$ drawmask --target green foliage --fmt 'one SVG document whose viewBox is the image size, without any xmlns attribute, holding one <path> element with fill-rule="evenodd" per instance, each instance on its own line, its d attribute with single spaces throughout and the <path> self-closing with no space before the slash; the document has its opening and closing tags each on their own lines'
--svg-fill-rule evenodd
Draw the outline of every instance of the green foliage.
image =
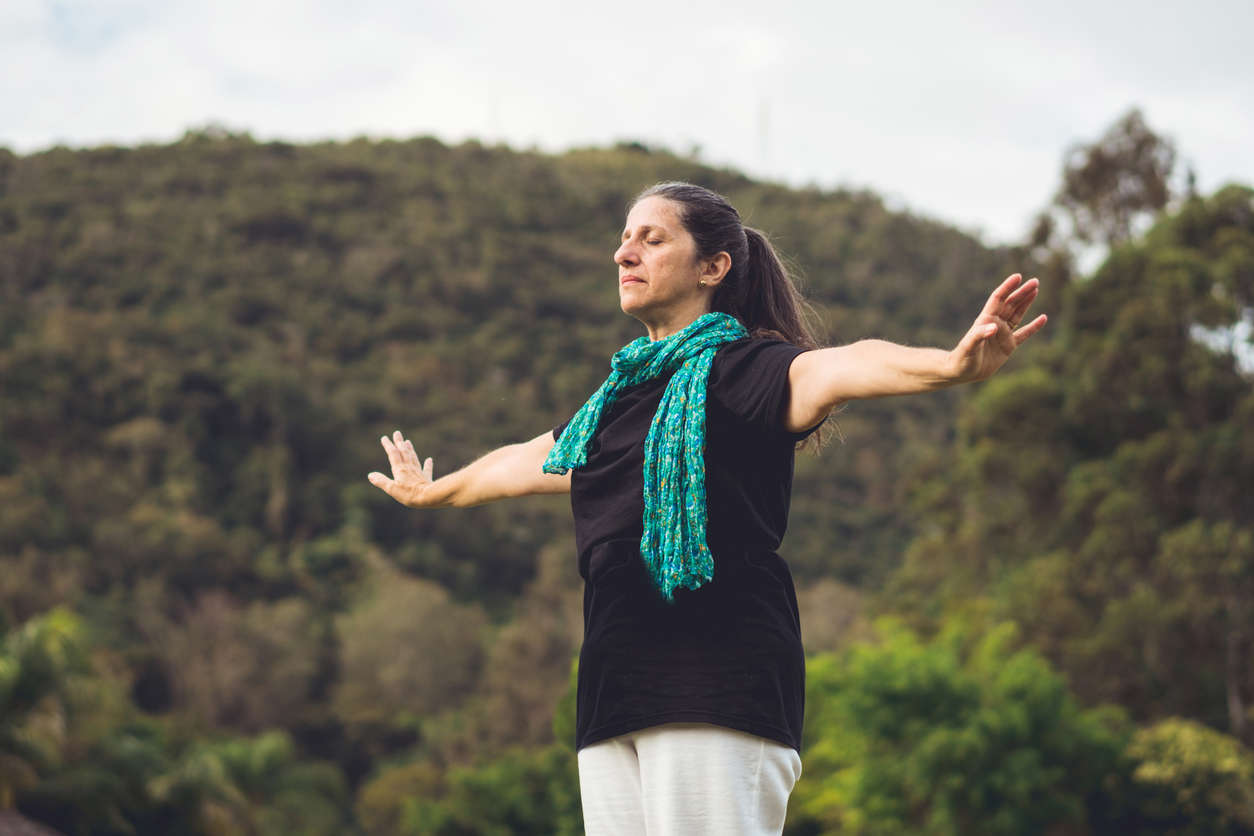
<svg viewBox="0 0 1254 836">
<path fill-rule="evenodd" d="M 575 657 L 571 662 L 569 678 L 566 689 L 554 713 L 553 726 L 554 737 L 559 744 L 565 746 L 574 754 L 574 747 L 576 723 L 577 690 L 579 658 Z"/>
<path fill-rule="evenodd" d="M 138 717 L 119 689 L 106 657 L 91 658 L 81 619 L 64 610 L 54 610 L 5 635 L 0 646 L 0 810 L 17 806 L 27 815 L 49 822 L 69 833 L 136 833 L 169 828 L 183 832 L 198 832 L 206 805 L 220 798 L 241 798 L 252 792 L 252 805 L 263 818 L 282 811 L 283 794 L 250 783 L 251 776 L 265 775 L 267 780 L 298 788 L 301 774 L 320 771 L 326 778 L 308 792 L 330 804 L 316 815 L 336 825 L 339 819 L 334 787 L 343 797 L 343 783 L 333 766 L 295 763 L 295 752 L 281 735 L 251 741 L 230 741 L 222 745 L 222 752 L 234 755 L 234 764 L 254 762 L 252 771 L 219 769 L 210 787 L 202 754 L 180 755 L 178 745 L 155 722 Z M 191 784 L 180 776 L 199 773 L 203 779 Z M 256 832 L 288 832 L 286 825 Z M 308 799 L 296 806 L 312 810 Z"/>
<path fill-rule="evenodd" d="M 569 416 L 604 376 L 610 352 L 639 334 L 639 325 L 617 310 L 610 257 L 628 198 L 657 179 L 689 178 L 722 190 L 806 270 L 806 285 L 839 343 L 867 336 L 942 343 L 955 340 L 1010 257 L 934 221 L 890 212 L 869 192 L 787 190 L 666 153 L 631 147 L 547 156 L 467 144 L 449 148 L 432 139 L 293 145 L 255 142 L 247 135 L 208 133 L 168 146 L 53 151 L 9 158 L 0 178 L 0 298 L 7 327 L 0 350 L 6 394 L 0 415 L 1 554 L 13 543 L 37 550 L 66 583 L 49 585 L 47 606 L 157 576 L 192 599 L 202 589 L 226 586 L 245 600 L 291 593 L 305 582 L 351 582 L 360 553 L 338 538 L 347 521 L 400 565 L 502 615 L 528 576 L 528 557 L 568 523 L 564 502 L 545 498 L 451 514 L 411 515 L 368 488 L 363 475 L 383 458 L 377 437 L 399 426 L 446 471 L 505 442 L 528 438 Z M 858 452 L 836 448 L 821 462 L 799 468 L 791 551 L 799 576 L 874 582 L 893 566 L 912 522 L 901 514 L 895 483 L 907 457 L 942 440 L 956 400 L 947 394 L 896 409 L 858 404 L 841 421 L 868 428 Z M 70 461 L 79 479 L 58 478 Z"/>
<path fill-rule="evenodd" d="M 343 777 L 331 764 L 301 762 L 289 738 L 281 732 L 271 732 L 252 739 L 230 739 L 196 744 L 169 773 L 153 783 L 153 792 L 159 799 L 191 796 L 201 798 L 201 818 L 206 831 L 269 834 L 305 833 L 312 834 L 342 833 L 348 794 Z"/>
<path fill-rule="evenodd" d="M 552 718 L 557 743 L 531 748 L 509 747 L 490 759 L 442 768 L 432 761 L 415 761 L 386 767 L 361 787 L 356 805 L 357 817 L 366 833 L 377 836 L 413 833 L 464 836 L 472 834 L 568 834 L 574 836 L 583 832 L 581 803 L 579 798 L 577 760 L 573 747 L 577 658 L 571 662 L 569 685 Z"/>
<path fill-rule="evenodd" d="M 809 660 L 807 682 L 806 767 L 793 796 L 790 832 L 810 832 L 968 834 L 1033 834 L 1085 826 L 1097 811 L 1091 808 L 1106 782 L 1120 775 L 1120 754 L 1126 734 L 1117 713 L 1081 709 L 1048 663 L 1031 650 L 1015 650 L 1016 629 L 1008 623 L 979 638 L 957 624 L 927 645 L 896 622 L 880 621 L 881 645 L 858 645 L 840 656 L 823 655 Z"/>
<path fill-rule="evenodd" d="M 343 833 L 348 798 L 343 776 L 333 764 L 303 758 L 285 734 L 274 731 L 252 739 L 230 738 L 187 744 L 164 723 L 139 715 L 124 697 L 105 657 L 97 656 L 89 666 L 87 644 L 78 618 L 60 609 L 32 621 L 5 637 L 0 659 L 4 690 L 0 715 L 0 810 L 15 806 L 26 815 L 71 834 L 128 834 L 153 832 L 286 834 L 291 833 Z"/>
<path fill-rule="evenodd" d="M 57 762 L 73 677 L 85 670 L 86 662 L 79 645 L 82 624 L 72 613 L 58 608 L 41 618 L 30 621 L 4 636 L 0 649 L 0 810 L 13 808 L 17 794 L 38 784 L 39 770 Z"/>
<path fill-rule="evenodd" d="M 1144 219 L 1166 206 L 1171 197 L 1170 177 L 1177 157 L 1173 142 L 1149 130 L 1139 109 L 1133 108 L 1108 130 L 1101 140 L 1091 145 L 1076 145 L 1068 150 L 1064 166 L 1062 186 L 1055 198 L 1055 204 L 1065 209 L 1072 219 L 1074 234 L 1082 241 L 1125 242 L 1133 236 L 1135 221 Z"/>
<path fill-rule="evenodd" d="M 137 615 L 142 629 L 154 644 L 173 689 L 175 701 L 202 726 L 256 733 L 271 727 L 291 727 L 307 704 L 318 672 L 320 647 L 316 616 L 307 602 L 293 597 L 274 602 L 258 601 L 243 606 L 225 593 L 213 591 L 199 595 L 192 605 L 167 618 L 159 612 L 160 593 L 146 585 L 135 596 L 141 602 L 158 605 Z"/>
<path fill-rule="evenodd" d="M 438 713 L 457 704 L 469 694 L 478 680 L 483 662 L 486 620 L 478 607 L 460 605 L 450 600 L 447 591 L 435 584 L 406 576 L 381 565 L 356 605 L 337 620 L 340 647 L 341 675 L 332 699 L 337 713 L 348 725 L 414 723 L 419 716 Z"/>
<path fill-rule="evenodd" d="M 1171 718 L 1135 732 L 1128 753 L 1137 761 L 1133 777 L 1136 788 L 1143 796 L 1140 805 L 1145 812 L 1147 827 L 1159 832 L 1189 836 L 1205 834 L 1254 834 L 1254 753 L 1235 740 L 1190 720 Z"/>
<path fill-rule="evenodd" d="M 1034 269 L 1022 250 L 992 250 L 936 221 L 891 212 L 870 192 L 791 190 L 637 145 L 546 155 L 425 139 L 294 146 L 208 129 L 170 145 L 0 155 L 0 621 L 0 801 L 69 833 L 346 832 L 353 783 L 373 774 L 355 798 L 358 818 L 375 833 L 442 827 L 447 832 L 558 832 L 578 826 L 573 753 L 573 683 L 562 698 L 580 621 L 566 501 L 545 497 L 452 513 L 413 513 L 393 504 L 363 480 L 383 460 L 378 436 L 401 427 L 441 472 L 566 419 L 603 377 L 610 352 L 640 333 L 616 308 L 610 257 L 628 198 L 657 179 L 692 179 L 724 192 L 797 263 L 834 344 L 869 337 L 946 346 L 964 331 L 995 278 Z M 872 593 L 909 554 L 887 600 L 924 626 L 955 610 L 1016 619 L 1089 701 L 1119 700 L 1141 719 L 1182 714 L 1241 733 L 1252 703 L 1250 554 L 1253 396 L 1231 358 L 1194 339 L 1204 329 L 1221 336 L 1254 305 L 1254 227 L 1249 189 L 1234 187 L 1186 203 L 1144 237 L 1116 250 L 1093 280 L 1041 295 L 1050 338 L 981 388 L 901 401 L 856 403 L 838 417 L 848 443 L 798 461 L 787 554 L 799 583 L 830 576 Z M 828 784 L 808 759 L 804 780 L 873 827 L 905 810 L 920 827 L 942 828 L 1006 798 L 1055 821 L 1101 820 L 1076 783 L 1037 798 L 1067 753 L 1034 724 L 1054 710 L 1084 747 L 1099 738 L 1035 663 L 1007 651 L 996 676 L 967 649 L 902 641 L 899 652 L 919 669 L 865 661 L 867 682 L 900 678 L 902 691 L 849 685 L 848 670 L 822 688 L 826 660 L 815 660 L 817 723 L 828 700 L 880 736 L 833 732 L 871 760 L 860 766 L 831 751 Z M 893 696 L 924 749 L 893 735 Z M 400 569 L 387 589 L 370 593 L 380 558 Z M 1139 796 L 1126 783 L 1105 798 L 1111 811 Z M 997 763 L 1004 783 L 962 770 Z M 969 779 L 969 791 L 937 777 L 946 768 Z"/>
<path fill-rule="evenodd" d="M 384 767 L 377 775 L 362 784 L 358 791 L 354 810 L 363 831 L 370 836 L 397 836 L 406 832 L 407 812 L 417 798 L 438 798 L 445 787 L 441 769 L 434 763 L 422 761 Z"/>
<path fill-rule="evenodd" d="M 404 832 L 437 836 L 516 836 L 521 834 L 577 836 L 583 832 L 582 812 L 578 792 L 578 776 L 576 760 L 565 746 L 552 745 L 539 749 L 510 751 L 480 767 L 453 767 L 447 774 L 438 798 L 415 798 L 407 808 Z"/>
<path fill-rule="evenodd" d="M 792 191 L 647 148 L 584 149 L 556 157 L 428 139 L 294 146 L 208 129 L 172 145 L 4 155 L 0 171 L 0 466 L 0 612 L 14 626 L 62 604 L 84 614 L 89 632 L 123 659 L 120 679 L 146 709 L 169 713 L 201 733 L 284 728 L 339 758 L 352 775 L 421 735 L 424 750 L 459 757 L 517 742 L 543 743 L 573 648 L 566 605 L 575 587 L 566 501 L 542 498 L 458 512 L 414 514 L 385 499 L 363 479 L 383 459 L 378 436 L 402 427 L 443 473 L 505 442 L 528 438 L 568 417 L 603 378 L 611 351 L 639 334 L 639 325 L 617 311 L 610 257 L 629 197 L 657 179 L 690 179 L 723 191 L 807 271 L 810 294 L 842 343 L 864 336 L 937 341 L 954 339 L 1009 258 L 939 223 L 889 212 L 872 193 Z M 911 452 L 940 442 L 956 400 L 946 395 L 896 411 L 868 404 L 841 417 L 847 430 L 866 429 L 859 453 L 841 447 L 799 465 L 790 552 L 799 578 L 830 575 L 874 584 L 894 563 L 912 523 L 902 516 L 895 479 Z M 564 553 L 562 593 L 514 610 L 540 551 Z M 401 594 L 415 585 L 399 581 L 381 606 L 363 591 L 379 555 L 428 586 L 423 601 Z M 485 629 L 517 614 L 516 629 Z"/>
<path fill-rule="evenodd" d="M 1254 445 L 1245 429 L 1254 415 L 1254 384 L 1233 353 L 1203 334 L 1228 333 L 1254 312 L 1254 190 L 1232 185 L 1207 198 L 1193 198 L 1138 240 L 1115 250 L 1092 279 L 1067 289 L 1059 338 L 1022 368 L 1007 370 L 980 387 L 960 412 L 958 444 L 926 466 L 911 493 L 921 529 L 882 603 L 925 628 L 983 596 L 997 615 L 1021 622 L 1028 640 L 1058 664 L 1086 702 L 1119 702 L 1141 721 L 1182 714 L 1248 739 L 1252 732 L 1254 606 L 1254 494 Z"/>
</svg>

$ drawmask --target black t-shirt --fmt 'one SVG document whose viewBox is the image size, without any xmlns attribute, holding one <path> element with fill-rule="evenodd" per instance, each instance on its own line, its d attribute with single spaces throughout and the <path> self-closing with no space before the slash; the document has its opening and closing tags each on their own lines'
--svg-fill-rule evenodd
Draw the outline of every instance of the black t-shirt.
<svg viewBox="0 0 1254 836">
<path fill-rule="evenodd" d="M 718 347 L 707 383 L 706 442 L 707 538 L 714 560 L 714 579 L 696 590 L 676 589 L 674 603 L 666 603 L 650 579 L 638 546 L 643 532 L 643 443 L 670 375 L 627 388 L 605 413 L 589 447 L 587 466 L 572 471 L 571 496 L 579 570 L 585 580 L 583 641 L 578 674 L 575 749 L 622 734 L 667 722 L 708 722 L 776 740 L 800 751 L 804 701 L 804 658 L 793 578 L 785 562 L 776 553 L 786 528 L 796 443 L 818 428 L 795 434 L 784 430 L 789 365 L 804 349 L 777 339 L 745 339 Z M 567 421 L 552 431 L 558 439 Z"/>
</svg>

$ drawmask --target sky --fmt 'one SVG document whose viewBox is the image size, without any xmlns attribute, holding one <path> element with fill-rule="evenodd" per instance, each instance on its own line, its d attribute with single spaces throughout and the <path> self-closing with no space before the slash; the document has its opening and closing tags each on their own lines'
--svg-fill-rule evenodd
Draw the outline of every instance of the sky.
<svg viewBox="0 0 1254 836">
<path fill-rule="evenodd" d="M 1232 180 L 1254 185 L 1254 5 L 1250 0 L 1198 0 L 1191 5 L 1067 0 L 1042 2 L 849 3 L 836 0 L 581 2 L 330 0 L 2 0 L 0 15 L 0 145 L 22 154 L 50 147 L 175 141 L 187 130 L 215 123 L 266 141 L 433 136 L 453 144 L 470 138 L 548 151 L 633 140 L 661 146 L 761 178 L 799 186 L 870 188 L 891 206 L 948 222 L 992 245 L 1020 240 L 1058 186 L 1064 153 L 1072 144 L 1093 142 L 1132 107 L 1139 107 L 1151 129 L 1173 140 L 1204 194 Z"/>
</svg>

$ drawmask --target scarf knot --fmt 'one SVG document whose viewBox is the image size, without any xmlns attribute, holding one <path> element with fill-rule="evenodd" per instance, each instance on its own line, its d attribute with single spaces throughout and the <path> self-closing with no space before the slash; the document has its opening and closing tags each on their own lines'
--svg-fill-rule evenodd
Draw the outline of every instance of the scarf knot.
<svg viewBox="0 0 1254 836">
<path fill-rule="evenodd" d="M 644 528 L 640 551 L 654 583 L 668 603 L 677 588 L 696 589 L 713 578 L 713 561 L 706 540 L 707 515 L 704 466 L 706 389 L 710 368 L 718 346 L 749 336 L 743 325 L 728 313 L 706 313 L 679 332 L 656 342 L 641 336 L 612 355 L 610 375 L 575 414 L 545 460 L 542 471 L 559 475 L 587 464 L 587 447 L 599 426 L 601 418 L 624 389 L 672 372 L 646 437 L 643 474 Z"/>
</svg>

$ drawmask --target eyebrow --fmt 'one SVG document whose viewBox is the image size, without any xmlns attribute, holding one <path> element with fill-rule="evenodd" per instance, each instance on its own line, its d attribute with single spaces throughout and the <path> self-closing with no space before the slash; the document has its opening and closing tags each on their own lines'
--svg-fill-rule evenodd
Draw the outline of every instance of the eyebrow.
<svg viewBox="0 0 1254 836">
<path fill-rule="evenodd" d="M 638 230 L 646 234 L 653 232 L 659 233 L 664 235 L 668 234 L 666 229 L 662 227 L 659 227 L 646 224 L 641 226 Z M 628 234 L 629 230 L 624 229 L 621 235 L 625 238 Z"/>
</svg>

